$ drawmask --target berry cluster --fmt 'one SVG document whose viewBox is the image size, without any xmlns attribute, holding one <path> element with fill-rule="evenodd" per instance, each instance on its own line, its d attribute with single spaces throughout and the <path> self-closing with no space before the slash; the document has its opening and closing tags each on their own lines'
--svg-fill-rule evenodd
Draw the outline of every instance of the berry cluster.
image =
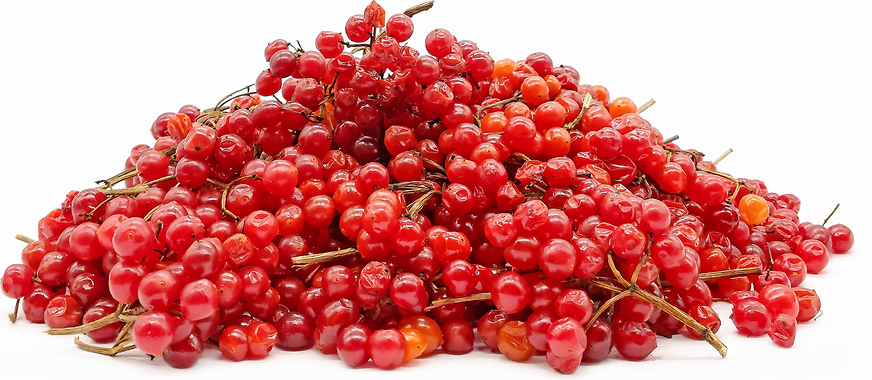
<svg viewBox="0 0 872 380">
<path fill-rule="evenodd" d="M 683 335 L 708 342 L 724 356 L 726 348 L 715 335 L 723 321 L 710 305 L 717 300 L 733 303 L 732 322 L 743 336 L 768 335 L 778 346 L 791 347 L 798 323 L 814 319 L 822 305 L 815 291 L 800 287 L 807 274 L 823 271 L 831 255 L 850 251 L 854 234 L 842 224 L 827 227 L 799 221 L 799 198 L 769 191 L 762 181 L 738 178 L 720 171 L 699 152 L 679 147 L 640 116 L 642 109 L 628 98 L 611 99 L 606 87 L 582 84 L 579 72 L 569 66 L 555 66 L 547 53 L 533 53 L 522 60 L 493 58 L 474 43 L 437 28 L 425 38 L 426 56 L 405 44 L 415 30 L 411 17 L 433 5 L 429 2 L 390 17 L 373 1 L 363 13 L 348 18 L 344 33 L 320 32 L 311 51 L 279 39 L 267 44 L 264 57 L 270 66 L 253 83 L 205 110 L 189 105 L 159 116 L 150 127 L 156 143 L 133 147 L 123 172 L 99 182 L 99 187 L 68 193 L 61 205 L 39 221 L 37 241 L 28 239 L 19 264 L 10 265 L 2 276 L 2 292 L 19 301 L 27 320 L 48 325 L 50 334 L 85 334 L 101 347 L 75 340 L 82 349 L 112 356 L 136 348 L 177 368 L 194 366 L 205 348 L 215 344 L 225 358 L 236 361 L 265 358 L 273 348 L 303 350 L 314 347 L 355 367 L 369 363 L 386 370 L 437 351 L 458 355 L 472 351 L 477 339 L 514 362 L 545 354 L 548 365 L 562 373 L 573 373 L 581 362 L 605 361 L 613 348 L 627 360 L 643 360 L 657 347 L 656 336 Z"/>
</svg>

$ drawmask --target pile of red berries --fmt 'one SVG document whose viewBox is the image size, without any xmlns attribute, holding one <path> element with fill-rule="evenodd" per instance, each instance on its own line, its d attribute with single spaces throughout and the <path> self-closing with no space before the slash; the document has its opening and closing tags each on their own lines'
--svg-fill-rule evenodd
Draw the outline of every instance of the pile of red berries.
<svg viewBox="0 0 872 380">
<path fill-rule="evenodd" d="M 800 287 L 807 274 L 821 272 L 832 254 L 846 253 L 853 245 L 852 231 L 841 224 L 828 227 L 799 221 L 799 198 L 769 191 L 762 181 L 738 178 L 720 171 L 699 152 L 678 147 L 638 114 L 643 111 L 627 98 L 611 99 L 606 87 L 582 84 L 579 72 L 569 66 L 555 66 L 546 53 L 534 53 L 522 60 L 493 58 L 474 43 L 437 28 L 425 37 L 426 55 L 403 43 L 414 33 L 411 16 L 433 5 L 426 3 L 390 17 L 375 1 L 347 21 L 344 33 L 320 32 L 311 51 L 276 39 L 264 49 L 269 66 L 253 84 L 229 95 L 205 111 L 190 105 L 158 117 L 150 128 L 156 143 L 133 147 L 123 172 L 98 182 L 98 187 L 68 193 L 62 204 L 39 221 L 37 241 L 28 239 L 20 264 L 9 265 L 2 277 L 2 293 L 18 300 L 28 321 L 47 324 L 50 334 L 86 334 L 97 346 L 76 339 L 82 349 L 114 356 L 135 347 L 178 368 L 193 366 L 207 346 L 217 346 L 225 358 L 235 361 L 264 358 L 272 349 L 303 350 L 313 347 L 355 368 L 371 360 L 377 368 L 392 369 L 422 355 L 470 353 L 477 341 L 517 362 L 544 354 L 552 369 L 572 374 L 581 362 L 602 362 L 614 348 L 626 360 L 644 360 L 657 346 L 656 336 L 680 334 L 709 342 L 724 356 L 726 348 L 715 335 L 723 319 L 710 307 L 714 301 L 732 302 L 732 322 L 743 336 L 768 335 L 779 346 L 792 346 L 797 324 L 815 318 L 821 307 L 816 292 Z"/>
</svg>

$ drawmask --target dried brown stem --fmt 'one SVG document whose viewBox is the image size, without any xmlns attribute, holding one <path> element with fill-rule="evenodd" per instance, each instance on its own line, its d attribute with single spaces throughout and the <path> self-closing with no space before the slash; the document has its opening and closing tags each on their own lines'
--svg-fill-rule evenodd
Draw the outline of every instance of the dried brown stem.
<svg viewBox="0 0 872 380">
<path fill-rule="evenodd" d="M 586 330 L 590 329 L 600 316 L 610 307 L 615 303 L 624 297 L 632 295 L 632 292 L 628 290 L 624 290 L 607 300 L 603 302 L 590 319 L 585 327 L 585 331 Z"/>
<path fill-rule="evenodd" d="M 129 337 L 129 333 L 133 326 L 133 323 L 128 323 L 123 326 L 115 340 L 114 345 L 117 346 L 121 344 Z"/>
<path fill-rule="evenodd" d="M 149 221 L 155 212 L 160 206 L 161 205 L 158 205 L 151 209 L 143 218 L 145 221 Z"/>
<path fill-rule="evenodd" d="M 440 165 L 436 162 L 430 159 L 424 157 L 420 157 L 421 159 L 424 163 L 434 167 L 442 173 L 445 173 L 446 171 L 444 167 Z"/>
<path fill-rule="evenodd" d="M 25 243 L 30 244 L 36 241 L 36 240 L 33 239 L 28 237 L 21 234 L 16 234 L 15 237 L 15 239 Z"/>
<path fill-rule="evenodd" d="M 518 152 L 515 152 L 511 154 L 510 157 L 516 157 L 520 158 L 523 162 L 531 161 L 531 158 L 523 154 Z"/>
<path fill-rule="evenodd" d="M 637 280 L 642 268 L 643 268 L 644 264 L 650 255 L 650 249 L 653 243 L 654 239 L 654 235 L 649 233 L 647 245 L 645 252 L 643 256 L 640 260 L 631 276 L 630 282 L 635 284 Z"/>
<path fill-rule="evenodd" d="M 734 149 L 730 148 L 724 152 L 714 160 L 712 161 L 712 165 L 716 165 L 734 151 L 732 150 Z"/>
<path fill-rule="evenodd" d="M 841 203 L 837 203 L 837 204 L 833 210 L 831 212 L 825 219 L 821 225 L 821 226 L 825 226 L 826 224 L 829 220 L 834 214 L 839 207 Z"/>
<path fill-rule="evenodd" d="M 434 189 L 429 191 L 417 199 L 408 206 L 408 218 L 414 220 L 420 211 L 424 208 L 431 198 L 438 195 L 442 194 L 442 192 Z"/>
<path fill-rule="evenodd" d="M 607 255 L 608 264 L 616 279 L 619 283 L 625 287 L 624 291 L 628 291 L 635 297 L 650 303 L 668 314 L 699 334 L 702 338 L 717 350 L 722 357 L 726 357 L 727 348 L 715 335 L 709 328 L 699 323 L 686 313 L 680 309 L 666 301 L 646 291 L 641 289 L 634 283 L 628 283 L 617 269 L 611 254 Z M 590 282 L 596 285 L 598 282 Z"/>
<path fill-rule="evenodd" d="M 130 167 L 119 173 L 111 177 L 104 180 L 94 181 L 98 184 L 103 183 L 99 188 L 103 189 L 110 188 L 116 184 L 130 178 L 132 178 L 139 174 L 138 173 L 135 167 Z"/>
<path fill-rule="evenodd" d="M 617 268 L 614 262 L 613 255 L 610 253 L 606 254 L 607 259 L 607 263 L 609 267 L 619 284 L 626 288 L 629 288 L 635 285 L 628 282 L 623 276 Z"/>
<path fill-rule="evenodd" d="M 427 179 L 432 180 L 448 180 L 447 176 L 443 174 L 439 173 L 430 173 L 429 175 L 428 173 Z"/>
<path fill-rule="evenodd" d="M 170 180 L 175 179 L 175 175 L 169 175 L 160 178 L 137 185 L 129 188 L 117 189 L 100 189 L 100 191 L 108 196 L 127 195 L 132 195 L 146 192 L 151 185 L 161 182 Z"/>
<path fill-rule="evenodd" d="M 219 187 L 223 189 L 228 187 L 228 185 L 222 182 L 209 178 L 205 181 L 217 187 Z"/>
<path fill-rule="evenodd" d="M 751 268 L 739 268 L 727 270 L 709 272 L 699 273 L 698 279 L 703 281 L 712 280 L 723 278 L 747 275 L 754 275 L 761 274 L 762 270 L 758 267 Z"/>
<path fill-rule="evenodd" d="M 432 8 L 434 4 L 434 1 L 429 1 L 413 6 L 404 11 L 404 14 L 409 17 L 412 17 L 417 14 Z"/>
<path fill-rule="evenodd" d="M 725 357 L 727 353 L 727 348 L 715 335 L 709 328 L 699 323 L 686 313 L 663 299 L 643 290 L 637 288 L 637 290 L 633 292 L 633 296 L 646 301 L 652 304 L 695 331 L 708 343 L 717 350 L 722 357 Z"/>
<path fill-rule="evenodd" d="M 664 144 L 673 142 L 679 139 L 679 135 L 674 135 L 666 139 L 664 139 Z"/>
<path fill-rule="evenodd" d="M 487 300 L 491 299 L 491 293 L 477 293 L 473 294 L 463 297 L 449 298 L 434 300 L 429 306 L 424 309 L 425 312 L 433 309 L 439 307 L 451 304 L 474 301 Z"/>
<path fill-rule="evenodd" d="M 575 128 L 581 121 L 585 112 L 589 109 L 591 104 L 593 100 L 592 96 L 588 93 L 586 93 L 583 99 L 583 103 L 579 112 L 579 113 L 574 120 L 564 125 L 564 129 L 571 130 Z"/>
<path fill-rule="evenodd" d="M 355 248 L 348 248 L 340 250 L 295 257 L 292 260 L 294 265 L 309 265 L 319 263 L 327 262 L 358 254 L 359 251 Z"/>
<path fill-rule="evenodd" d="M 733 192 L 728 199 L 729 203 L 733 203 L 739 193 L 739 189 L 741 186 L 745 186 L 744 182 L 738 180 L 731 175 L 718 171 L 702 167 L 698 167 L 697 170 L 722 177 L 734 183 L 735 187 Z M 753 189 L 747 188 L 750 190 L 753 192 Z"/>
<path fill-rule="evenodd" d="M 110 188 L 116 184 L 121 182 L 127 179 L 132 178 L 138 175 L 138 173 L 135 168 L 136 167 L 131 167 L 107 179 L 95 181 L 98 184 L 102 183 L 103 184 L 97 188 L 102 190 Z M 172 158 L 176 151 L 177 147 L 174 146 L 160 151 L 167 156 Z"/>
<path fill-rule="evenodd" d="M 638 107 L 637 112 L 635 113 L 640 114 L 655 104 L 655 100 L 653 98 L 651 99 L 642 105 Z"/>
<path fill-rule="evenodd" d="M 504 105 L 510 103 L 518 101 L 521 99 L 521 93 L 519 92 L 510 98 L 504 99 L 487 105 L 478 110 L 475 115 L 475 120 L 480 120 L 482 115 L 485 110 L 491 108 Z"/>
<path fill-rule="evenodd" d="M 9 319 L 11 323 L 15 323 L 17 321 L 17 317 L 21 300 L 23 298 L 17 298 L 16 301 L 13 312 L 8 315 Z"/>
<path fill-rule="evenodd" d="M 82 216 L 84 216 L 90 221 L 95 211 L 99 210 L 102 207 L 118 196 L 119 195 L 109 195 L 92 209 L 87 213 Z"/>
<path fill-rule="evenodd" d="M 227 197 L 232 186 L 243 181 L 254 179 L 259 179 L 258 175 L 252 174 L 245 176 L 239 177 L 235 179 L 226 185 L 223 190 L 221 200 L 221 210 L 223 215 L 229 215 L 234 218 L 237 222 L 240 218 L 232 212 L 226 207 Z"/>
<path fill-rule="evenodd" d="M 109 314 L 99 319 L 83 325 L 65 328 L 51 328 L 46 331 L 47 334 L 52 335 L 71 335 L 85 333 L 108 325 L 120 321 L 118 312 L 111 314 Z"/>
<path fill-rule="evenodd" d="M 247 93 L 250 92 L 250 88 L 255 86 L 255 84 L 251 84 L 232 92 L 224 97 L 220 100 L 219 101 L 213 109 L 213 110 L 217 110 L 227 101 L 235 97 L 234 95 L 244 91 Z M 245 96 L 243 95 L 237 95 L 240 96 Z"/>
<path fill-rule="evenodd" d="M 73 340 L 76 346 L 85 351 L 99 354 L 109 356 L 114 356 L 120 353 L 128 351 L 136 348 L 136 346 L 132 344 L 132 339 L 129 338 L 122 341 L 114 346 L 110 348 L 105 348 L 91 345 L 83 342 L 77 337 Z"/>
<path fill-rule="evenodd" d="M 402 191 L 406 194 L 422 194 L 436 189 L 430 183 L 423 181 L 406 181 L 404 182 L 400 182 L 389 184 L 388 189 L 394 191 L 398 190 Z"/>
</svg>

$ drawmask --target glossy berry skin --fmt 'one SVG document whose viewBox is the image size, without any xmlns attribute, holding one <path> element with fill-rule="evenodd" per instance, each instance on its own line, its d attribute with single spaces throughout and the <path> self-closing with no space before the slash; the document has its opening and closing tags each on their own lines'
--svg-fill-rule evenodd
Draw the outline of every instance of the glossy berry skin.
<svg viewBox="0 0 872 380">
<path fill-rule="evenodd" d="M 612 329 L 610 325 L 600 319 L 598 319 L 590 328 L 586 330 L 587 346 L 582 356 L 582 361 L 589 363 L 596 363 L 605 360 L 608 356 L 613 346 L 612 341 Z"/>
<path fill-rule="evenodd" d="M 137 348 L 150 355 L 155 356 L 160 356 L 172 341 L 174 330 L 174 323 L 171 316 L 165 312 L 146 312 L 138 317 L 134 323 L 131 332 L 133 341 Z"/>
<path fill-rule="evenodd" d="M 553 323 L 547 332 L 548 348 L 555 356 L 562 358 L 580 358 L 583 354 L 587 346 L 587 337 L 585 333 L 584 326 L 576 320 L 571 318 L 561 318 Z"/>
<path fill-rule="evenodd" d="M 408 328 L 412 328 L 422 333 L 427 341 L 427 347 L 421 355 L 428 355 L 434 352 L 444 343 L 444 339 L 442 329 L 436 321 L 429 317 L 421 315 L 406 317 L 400 320 L 397 326 L 400 330 Z"/>
<path fill-rule="evenodd" d="M 23 264 L 11 264 L 4 272 L 2 279 L 2 290 L 3 294 L 10 298 L 17 299 L 23 297 L 31 292 L 34 287 L 32 280 L 36 274 L 34 269 Z"/>
<path fill-rule="evenodd" d="M 510 321 L 508 314 L 498 310 L 490 310 L 478 320 L 476 331 L 484 344 L 489 348 L 493 350 L 497 350 L 498 332 L 503 325 Z"/>
<path fill-rule="evenodd" d="M 475 287 L 475 266 L 464 260 L 456 260 L 448 263 L 443 269 L 442 276 L 443 281 L 453 295 L 457 297 L 463 297 L 472 293 Z"/>
<path fill-rule="evenodd" d="M 184 368 L 189 368 L 196 364 L 196 363 L 202 355 L 204 348 L 203 342 L 199 336 L 195 334 L 191 334 L 181 341 L 171 345 L 164 351 L 162 357 L 171 367 L 179 369 Z"/>
<path fill-rule="evenodd" d="M 820 273 L 825 268 L 829 261 L 829 252 L 825 244 L 820 241 L 812 239 L 807 239 L 800 243 L 795 250 L 795 254 L 806 264 L 807 272 L 814 274 Z"/>
<path fill-rule="evenodd" d="M 514 221 L 511 214 L 505 213 L 500 213 L 492 216 L 485 221 L 484 232 L 485 236 L 491 244 L 502 247 L 506 246 L 514 242 L 517 236 L 517 230 L 514 225 Z"/>
<path fill-rule="evenodd" d="M 819 313 L 821 309 L 821 302 L 820 298 L 814 290 L 801 287 L 795 287 L 793 290 L 797 297 L 799 304 L 799 313 L 797 317 L 797 322 L 806 322 L 816 317 Z"/>
<path fill-rule="evenodd" d="M 276 322 L 277 336 L 277 340 L 276 344 L 280 349 L 295 351 L 310 349 L 314 344 L 313 336 L 315 328 L 315 323 L 313 319 L 297 311 L 292 311 L 287 313 Z"/>
<path fill-rule="evenodd" d="M 45 311 L 49 301 L 55 297 L 55 295 L 52 290 L 45 286 L 40 284 L 36 284 L 31 292 L 23 297 L 22 308 L 25 316 L 28 320 L 34 323 L 45 323 Z"/>
<path fill-rule="evenodd" d="M 759 298 L 760 302 L 764 304 L 771 315 L 787 314 L 795 319 L 799 313 L 799 302 L 796 295 L 790 287 L 782 284 L 772 284 L 767 286 L 760 291 Z"/>
<path fill-rule="evenodd" d="M 772 341 L 777 345 L 781 347 L 788 348 L 792 347 L 795 341 L 796 331 L 796 325 L 797 321 L 795 317 L 785 314 L 780 314 L 775 319 L 767 332 Z"/>
<path fill-rule="evenodd" d="M 115 312 L 118 304 L 109 298 L 104 299 L 108 302 L 99 301 L 84 313 L 82 320 L 82 324 L 86 324 L 97 320 Z M 106 326 L 92 330 L 86 333 L 94 342 L 102 344 L 113 342 L 121 330 L 123 324 L 119 321 Z"/>
<path fill-rule="evenodd" d="M 580 289 L 567 289 L 559 293 L 555 301 L 555 310 L 560 318 L 572 318 L 583 324 L 587 324 L 593 314 L 593 305 L 587 293 Z"/>
<path fill-rule="evenodd" d="M 807 272 L 807 266 L 804 260 L 798 255 L 790 253 L 786 253 L 777 257 L 772 264 L 771 269 L 785 273 L 787 276 L 791 287 L 797 286 L 805 280 Z M 822 246 L 824 253 L 826 249 L 823 244 L 817 241 L 813 241 Z"/>
<path fill-rule="evenodd" d="M 208 317 L 218 312 L 218 300 L 219 298 L 218 289 L 214 283 L 207 279 L 200 279 L 184 286 L 181 291 L 179 298 L 182 312 L 186 318 L 192 321 L 200 320 Z"/>
<path fill-rule="evenodd" d="M 832 240 L 832 247 L 833 253 L 839 254 L 848 252 L 852 247 L 854 243 L 854 236 L 852 231 L 846 226 L 842 224 L 838 224 L 827 227 Z"/>
<path fill-rule="evenodd" d="M 178 298 L 181 287 L 177 278 L 171 272 L 164 270 L 160 270 L 145 275 L 139 285 L 138 290 L 138 298 L 143 307 L 151 311 L 164 311 Z"/>
<path fill-rule="evenodd" d="M 499 331 L 497 338 L 497 346 L 500 352 L 510 360 L 518 362 L 523 362 L 528 360 L 535 354 L 536 350 L 528 339 L 524 321 L 510 321 L 502 326 Z"/>
<path fill-rule="evenodd" d="M 746 336 L 761 336 L 767 332 L 772 322 L 770 314 L 764 305 L 755 299 L 746 299 L 734 304 L 730 318 L 731 318 L 739 333 Z"/>
<path fill-rule="evenodd" d="M 248 354 L 248 339 L 244 327 L 237 325 L 231 325 L 224 328 L 218 340 L 220 351 L 224 357 L 232 361 L 240 361 L 245 360 Z"/>
<path fill-rule="evenodd" d="M 367 346 L 370 358 L 375 366 L 381 369 L 388 370 L 399 367 L 402 363 L 405 350 L 405 337 L 396 329 L 375 330 L 369 337 L 367 341 Z"/>
<path fill-rule="evenodd" d="M 406 328 L 398 330 L 404 336 L 405 344 L 403 363 L 409 362 L 413 359 L 420 357 L 427 348 L 428 344 L 427 339 L 423 333 L 413 328 Z"/>
<path fill-rule="evenodd" d="M 269 212 L 262 210 L 258 210 L 248 215 L 245 220 L 243 230 L 246 235 L 256 247 L 264 247 L 270 243 L 279 233 L 279 226 L 278 221 L 274 215 Z"/>
<path fill-rule="evenodd" d="M 277 342 L 277 330 L 272 324 L 261 321 L 252 321 L 245 328 L 245 332 L 248 342 L 248 350 L 246 359 L 252 359 L 256 360 L 265 358 Z"/>
<path fill-rule="evenodd" d="M 337 352 L 340 359 L 350 367 L 355 368 L 369 361 L 368 339 L 371 334 L 370 328 L 358 323 L 347 325 L 340 333 L 337 342 Z"/>
<path fill-rule="evenodd" d="M 551 351 L 546 351 L 546 361 L 551 368 L 560 373 L 566 375 L 574 373 L 577 369 L 582 361 L 583 360 L 581 356 L 577 357 L 566 358 L 562 358 L 557 356 Z"/>
<path fill-rule="evenodd" d="M 531 292 L 530 287 L 526 280 L 520 275 L 514 272 L 506 272 L 497 277 L 491 286 L 492 301 L 498 309 L 508 314 L 512 314 L 522 311 L 528 304 L 531 297 Z"/>
<path fill-rule="evenodd" d="M 568 241 L 561 239 L 551 239 L 542 244 L 538 257 L 538 263 L 540 268 L 547 277 L 557 280 L 564 280 L 573 273 L 577 259 L 575 247 Z"/>
<path fill-rule="evenodd" d="M 458 319 L 455 319 L 443 322 L 441 327 L 444 341 L 442 347 L 445 352 L 454 355 L 465 354 L 473 350 L 475 339 L 475 334 L 472 328 L 466 321 Z"/>
<path fill-rule="evenodd" d="M 44 313 L 44 321 L 49 328 L 64 328 L 79 325 L 83 315 L 82 307 L 76 299 L 71 296 L 63 295 L 58 295 L 50 300 L 46 306 Z"/>
<path fill-rule="evenodd" d="M 147 273 L 147 270 L 144 265 L 137 263 L 132 263 L 120 262 L 113 267 L 108 277 L 108 285 L 111 296 L 119 303 L 130 303 L 135 302 L 138 298 L 138 290 L 140 283 Z"/>
<path fill-rule="evenodd" d="M 151 229 L 149 223 L 140 218 L 129 218 L 119 224 L 113 235 L 112 241 L 114 250 L 121 259 L 140 260 L 151 251 L 153 246 L 154 234 Z"/>
<path fill-rule="evenodd" d="M 396 304 L 398 308 L 405 310 L 411 313 L 421 313 L 429 303 L 429 299 L 426 293 L 423 282 L 420 278 L 409 272 L 404 272 L 394 277 L 390 287 L 390 296 L 392 301 Z"/>
<path fill-rule="evenodd" d="M 612 339 L 616 350 L 625 358 L 632 361 L 639 361 L 644 359 L 650 355 L 656 347 L 656 337 L 653 331 L 645 323 L 626 321 L 613 326 L 613 335 Z"/>
<path fill-rule="evenodd" d="M 339 265 L 328 267 L 323 273 L 321 287 L 328 299 L 333 300 L 344 298 L 351 298 L 354 290 L 354 274 L 349 268 Z"/>
<path fill-rule="evenodd" d="M 444 264 L 448 263 L 455 260 L 468 260 L 472 250 L 469 239 L 461 232 L 450 231 L 441 234 L 435 238 L 432 244 L 437 258 Z"/>
<path fill-rule="evenodd" d="M 759 195 L 751 194 L 747 194 L 740 199 L 738 209 L 741 219 L 750 226 L 756 225 L 765 222 L 769 215 L 770 211 L 765 199 Z"/>
</svg>

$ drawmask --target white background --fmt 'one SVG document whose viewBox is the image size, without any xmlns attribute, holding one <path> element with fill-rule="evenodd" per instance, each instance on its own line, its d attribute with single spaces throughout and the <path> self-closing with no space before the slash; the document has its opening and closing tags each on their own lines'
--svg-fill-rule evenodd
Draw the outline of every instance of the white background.
<svg viewBox="0 0 872 380">
<path fill-rule="evenodd" d="M 704 343 L 680 338 L 657 340 L 660 347 L 645 362 L 633 363 L 618 359 L 580 368 L 575 376 L 643 376 L 648 379 L 687 375 L 718 379 L 744 376 L 809 378 L 860 370 L 868 358 L 869 293 L 872 258 L 868 236 L 870 221 L 868 163 L 872 104 L 869 47 L 869 4 L 864 2 L 673 2 L 653 4 L 645 2 L 473 1 L 437 0 L 435 8 L 415 17 L 416 32 L 410 43 L 423 52 L 423 37 L 434 28 L 445 27 L 461 39 L 472 39 L 496 58 L 523 58 L 535 51 L 549 52 L 555 63 L 577 67 L 584 83 L 606 85 L 613 97 L 628 96 L 640 104 L 654 97 L 658 103 L 643 115 L 666 136 L 680 134 L 679 144 L 716 156 L 728 148 L 737 150 L 719 168 L 739 176 L 764 179 L 773 192 L 796 194 L 803 200 L 801 218 L 820 223 L 838 201 L 842 206 L 829 223 L 845 223 L 853 229 L 858 240 L 850 254 L 834 257 L 823 274 L 810 277 L 804 285 L 817 289 L 823 300 L 823 317 L 799 327 L 795 347 L 781 350 L 766 337 L 751 339 L 737 336 L 725 304 L 718 307 L 723 323 L 719 336 L 731 350 L 725 360 Z M 60 203 L 68 190 L 82 189 L 119 171 L 132 145 L 152 142 L 148 129 L 156 116 L 189 103 L 208 108 L 227 93 L 252 82 L 265 67 L 263 48 L 272 39 L 300 40 L 306 49 L 313 49 L 315 35 L 322 30 L 342 31 L 347 17 L 363 11 L 367 1 L 283 1 L 275 2 L 205 2 L 5 3 L 0 18 L 0 123 L 2 127 L 0 209 L 0 267 L 17 262 L 23 245 L 12 238 L 17 233 L 35 236 L 37 220 Z M 301 353 L 276 352 L 261 362 L 229 363 L 211 349 L 193 370 L 179 371 L 135 353 L 112 359 L 76 350 L 70 337 L 50 337 L 41 333 L 45 326 L 0 321 L 0 365 L 6 379 L 19 375 L 58 376 L 89 371 L 132 379 L 199 375 L 236 378 L 264 373 L 297 378 L 356 376 L 363 378 L 413 376 L 418 378 L 492 376 L 519 378 L 558 376 L 539 358 L 521 365 L 482 351 L 461 357 L 438 355 L 386 373 L 371 368 L 351 371 L 335 357 L 325 357 L 313 351 Z M 382 1 L 389 15 L 406 9 L 413 1 Z M 12 309 L 14 301 L 3 298 L 0 303 L 3 315 Z"/>
</svg>

